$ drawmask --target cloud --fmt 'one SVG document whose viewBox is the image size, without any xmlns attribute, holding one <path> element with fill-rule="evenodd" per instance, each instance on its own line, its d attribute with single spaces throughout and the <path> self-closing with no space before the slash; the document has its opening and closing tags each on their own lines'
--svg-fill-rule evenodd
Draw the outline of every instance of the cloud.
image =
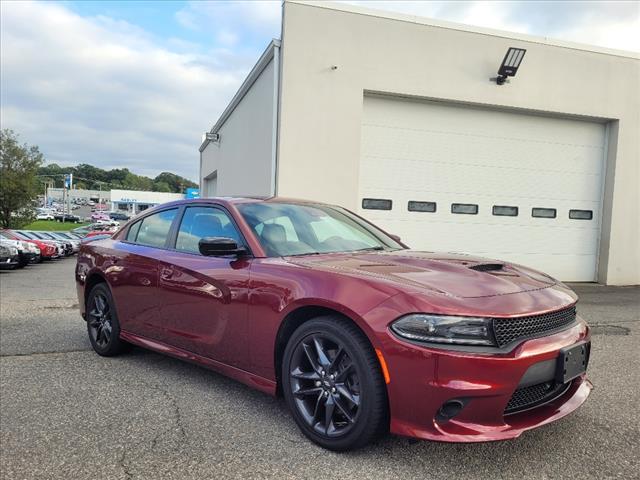
<svg viewBox="0 0 640 480">
<path fill-rule="evenodd" d="M 574 42 L 630 51 L 640 51 L 640 4 L 636 1 L 454 1 L 370 1 L 345 0 L 341 2 L 369 8 L 384 10 L 466 24 L 545 37 Z"/>
<path fill-rule="evenodd" d="M 8 2 L 2 6 L 2 52 L 1 65 L 2 127 L 14 129 L 21 134 L 23 140 L 40 146 L 49 162 L 70 163 L 92 163 L 106 168 L 127 167 L 138 173 L 154 175 L 163 170 L 174 171 L 194 179 L 197 175 L 200 134 L 212 124 L 230 99 L 255 60 L 252 56 L 243 57 L 221 50 L 208 51 L 206 56 L 185 52 L 185 45 L 175 38 L 173 43 L 182 46 L 175 51 L 160 47 L 149 34 L 133 25 L 106 17 L 83 18 L 58 5 L 50 3 Z"/>
<path fill-rule="evenodd" d="M 154 175 L 165 169 L 197 179 L 199 135 L 213 124 L 271 38 L 280 36 L 281 5 L 279 1 L 191 2 L 175 13 L 175 24 L 160 36 L 131 23 L 104 15 L 84 17 L 72 12 L 71 7 L 49 2 L 2 2 L 0 74 L 1 119 L 3 128 L 12 128 L 21 134 L 24 141 L 39 145 L 49 161 L 67 164 L 86 162 L 106 168 L 128 167 L 135 172 Z M 453 2 L 361 1 L 358 5 L 463 23 L 615 48 L 640 51 L 640 8 L 637 2 L 527 2 L 463 1 Z"/>
<path fill-rule="evenodd" d="M 280 38 L 281 10 L 282 1 L 267 0 L 255 1 L 236 0 L 238 1 L 192 1 L 176 13 L 176 19 L 183 27 L 200 32 L 210 32 L 212 38 L 223 39 L 233 35 L 236 39 L 242 35 L 244 45 L 254 48 L 261 45 L 264 49 L 270 38 Z"/>
</svg>

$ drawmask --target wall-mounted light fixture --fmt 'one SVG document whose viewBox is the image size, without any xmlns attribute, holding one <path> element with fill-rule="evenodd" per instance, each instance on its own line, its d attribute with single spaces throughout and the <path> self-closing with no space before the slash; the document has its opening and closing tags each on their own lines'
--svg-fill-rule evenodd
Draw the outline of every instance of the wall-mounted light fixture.
<svg viewBox="0 0 640 480">
<path fill-rule="evenodd" d="M 507 81 L 507 77 L 511 77 L 515 76 L 525 54 L 527 50 L 523 49 L 510 47 L 508 50 L 501 64 L 498 72 L 498 76 L 491 79 L 496 81 L 497 85 L 502 85 Z"/>
<path fill-rule="evenodd" d="M 207 140 L 212 142 L 216 142 L 219 141 L 220 137 L 221 136 L 217 133 L 215 133 L 207 132 L 205 135 Z"/>
</svg>

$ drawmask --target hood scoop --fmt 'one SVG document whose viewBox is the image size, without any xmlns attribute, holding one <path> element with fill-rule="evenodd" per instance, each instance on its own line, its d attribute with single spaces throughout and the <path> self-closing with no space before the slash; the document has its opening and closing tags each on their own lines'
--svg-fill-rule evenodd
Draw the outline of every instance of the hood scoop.
<svg viewBox="0 0 640 480">
<path fill-rule="evenodd" d="M 492 272 L 499 271 L 503 270 L 504 266 L 504 264 L 500 263 L 481 263 L 483 264 L 479 264 L 469 267 L 469 268 L 476 271 L 485 272 Z"/>
</svg>

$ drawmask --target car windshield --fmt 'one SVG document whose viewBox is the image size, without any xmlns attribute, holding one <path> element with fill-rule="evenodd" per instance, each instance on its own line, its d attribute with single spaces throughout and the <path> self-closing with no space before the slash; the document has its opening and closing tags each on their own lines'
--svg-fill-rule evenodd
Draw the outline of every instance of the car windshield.
<svg viewBox="0 0 640 480">
<path fill-rule="evenodd" d="M 56 238 L 52 236 L 44 233 L 42 232 L 28 232 L 32 235 L 39 239 L 48 240 L 53 240 Z"/>
<path fill-rule="evenodd" d="M 16 231 L 15 234 L 19 237 L 25 239 L 35 240 L 39 240 L 39 237 L 31 233 L 25 232 L 19 231 L 21 232 Z"/>
<path fill-rule="evenodd" d="M 245 220 L 253 230 L 268 256 L 284 256 L 374 250 L 395 250 L 404 248 L 400 244 L 383 232 L 347 211 L 338 207 L 310 204 L 274 203 L 250 203 L 238 205 L 238 209 Z"/>
</svg>

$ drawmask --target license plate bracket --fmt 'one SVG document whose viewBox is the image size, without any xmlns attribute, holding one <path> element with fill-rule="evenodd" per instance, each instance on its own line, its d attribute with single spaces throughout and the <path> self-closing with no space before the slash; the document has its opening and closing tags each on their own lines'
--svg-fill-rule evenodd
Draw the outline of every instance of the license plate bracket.
<svg viewBox="0 0 640 480">
<path fill-rule="evenodd" d="M 567 383 L 585 372 L 588 364 L 590 347 L 589 342 L 580 342 L 580 343 L 561 349 L 558 359 L 556 374 L 556 381 L 563 384 Z"/>
</svg>

